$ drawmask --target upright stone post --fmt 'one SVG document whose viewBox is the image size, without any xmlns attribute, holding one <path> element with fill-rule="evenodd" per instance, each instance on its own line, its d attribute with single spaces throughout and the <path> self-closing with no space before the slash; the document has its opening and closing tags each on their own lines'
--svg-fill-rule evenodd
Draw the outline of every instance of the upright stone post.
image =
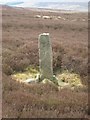
<svg viewBox="0 0 90 120">
<path fill-rule="evenodd" d="M 38 44 L 39 48 L 39 64 L 40 68 L 41 80 L 46 79 L 44 78 L 48 79 L 53 80 L 53 66 L 52 61 L 53 63 L 52 49 L 51 42 L 49 38 L 49 33 L 44 33 L 42 34 L 41 35 L 40 33 L 38 42 L 39 46 Z"/>
</svg>

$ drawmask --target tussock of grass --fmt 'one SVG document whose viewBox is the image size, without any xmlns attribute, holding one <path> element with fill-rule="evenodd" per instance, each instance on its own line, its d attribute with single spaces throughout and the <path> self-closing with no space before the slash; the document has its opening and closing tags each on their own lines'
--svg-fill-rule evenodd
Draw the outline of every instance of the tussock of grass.
<svg viewBox="0 0 90 120">
<path fill-rule="evenodd" d="M 36 78 L 36 75 L 40 72 L 33 67 L 30 66 L 26 68 L 24 72 L 18 72 L 12 75 L 12 79 L 13 78 L 16 80 L 21 81 L 25 81 L 27 79 L 32 78 Z"/>
<path fill-rule="evenodd" d="M 30 66 L 25 69 L 25 70 L 31 73 L 36 74 L 40 71 L 37 70 L 39 69 L 31 66 Z"/>
<path fill-rule="evenodd" d="M 67 83 L 72 87 L 78 86 L 82 86 L 82 84 L 81 80 L 80 75 L 76 74 L 77 73 L 72 73 L 68 71 L 63 71 L 62 73 L 57 76 L 59 80 L 60 80 L 65 83 Z"/>
</svg>

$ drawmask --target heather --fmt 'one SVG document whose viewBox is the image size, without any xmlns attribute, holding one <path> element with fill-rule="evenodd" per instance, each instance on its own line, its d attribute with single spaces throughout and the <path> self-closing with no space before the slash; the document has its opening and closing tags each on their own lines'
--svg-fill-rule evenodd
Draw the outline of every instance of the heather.
<svg viewBox="0 0 90 120">
<path fill-rule="evenodd" d="M 58 117 L 63 118 L 86 118 L 88 111 L 88 94 L 87 90 L 88 78 L 87 72 L 88 64 L 87 66 L 88 60 L 88 46 L 87 17 L 87 13 L 75 13 L 71 14 L 59 13 L 51 12 L 51 13 L 43 11 L 30 10 L 22 9 L 17 9 L 4 6 L 3 9 L 2 19 L 3 19 L 2 27 L 3 31 L 2 50 L 2 58 L 3 66 L 2 64 L 3 72 L 3 117 L 8 118 L 39 118 L 41 117 L 54 118 Z M 26 85 L 23 83 L 21 83 L 14 78 L 12 78 L 12 75 L 18 73 L 16 74 L 23 73 L 27 68 L 29 71 L 29 66 L 33 66 L 38 71 L 39 64 L 38 41 L 38 35 L 44 32 L 50 32 L 50 39 L 52 40 L 53 56 L 53 67 L 55 76 L 61 73 L 62 80 L 64 75 L 64 80 L 67 81 L 66 77 L 72 73 L 72 80 L 75 75 L 78 79 L 78 75 L 82 83 L 85 87 L 81 88 L 77 88 L 73 89 L 65 88 L 59 90 L 55 85 L 39 83 L 40 84 L 32 84 Z M 35 18 L 36 14 L 45 15 L 60 16 L 65 18 L 67 20 L 44 19 L 39 18 Z M 67 75 L 62 71 L 68 71 Z M 83 18 L 87 21 L 82 21 Z M 74 19 L 78 19 L 73 22 Z"/>
</svg>

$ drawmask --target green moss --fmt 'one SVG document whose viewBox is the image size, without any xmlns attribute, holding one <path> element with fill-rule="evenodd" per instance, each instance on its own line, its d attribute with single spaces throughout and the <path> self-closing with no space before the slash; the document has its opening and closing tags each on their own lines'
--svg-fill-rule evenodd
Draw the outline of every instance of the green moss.
<svg viewBox="0 0 90 120">
<path fill-rule="evenodd" d="M 27 71 L 33 74 L 37 74 L 39 72 L 38 68 L 32 67 L 34 66 L 30 66 L 26 68 L 25 71 Z"/>
<path fill-rule="evenodd" d="M 79 75 L 75 73 L 72 73 L 68 71 L 63 71 L 63 72 L 57 75 L 57 77 L 53 76 L 52 80 L 45 79 L 40 82 L 46 84 L 47 84 L 51 83 L 49 84 L 56 85 L 58 88 L 58 86 L 63 87 L 68 87 L 66 86 L 73 87 L 82 86 L 81 80 Z M 36 77 L 39 72 L 37 68 L 29 66 L 30 67 L 28 67 L 23 71 L 25 72 L 19 72 L 12 75 L 12 77 L 16 80 L 24 81 L 30 78 L 36 78 Z"/>
<path fill-rule="evenodd" d="M 13 74 L 12 77 L 13 78 L 17 80 L 24 81 L 27 79 L 32 78 L 36 78 L 36 77 L 39 72 L 38 70 L 33 67 L 28 66 L 30 67 L 26 68 L 24 72 L 18 72 Z"/>
<path fill-rule="evenodd" d="M 77 73 L 72 73 L 68 71 L 63 71 L 62 73 L 57 76 L 60 81 L 61 79 L 61 82 L 68 83 L 70 84 L 68 85 L 75 86 L 82 85 L 80 75 L 76 74 Z"/>
</svg>

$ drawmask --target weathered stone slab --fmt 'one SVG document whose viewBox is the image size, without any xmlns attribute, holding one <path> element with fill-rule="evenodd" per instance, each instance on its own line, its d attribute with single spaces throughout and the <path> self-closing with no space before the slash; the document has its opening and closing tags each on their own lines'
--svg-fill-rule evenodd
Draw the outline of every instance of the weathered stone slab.
<svg viewBox="0 0 90 120">
<path fill-rule="evenodd" d="M 52 47 L 51 42 L 49 38 L 49 33 L 42 33 L 44 34 L 40 34 L 39 37 L 39 43 L 38 41 L 39 45 L 39 62 L 40 66 L 39 64 L 40 68 L 41 80 L 45 79 L 46 78 L 52 80 L 53 78 L 53 72 L 52 61 L 53 63 L 52 54 Z"/>
</svg>

